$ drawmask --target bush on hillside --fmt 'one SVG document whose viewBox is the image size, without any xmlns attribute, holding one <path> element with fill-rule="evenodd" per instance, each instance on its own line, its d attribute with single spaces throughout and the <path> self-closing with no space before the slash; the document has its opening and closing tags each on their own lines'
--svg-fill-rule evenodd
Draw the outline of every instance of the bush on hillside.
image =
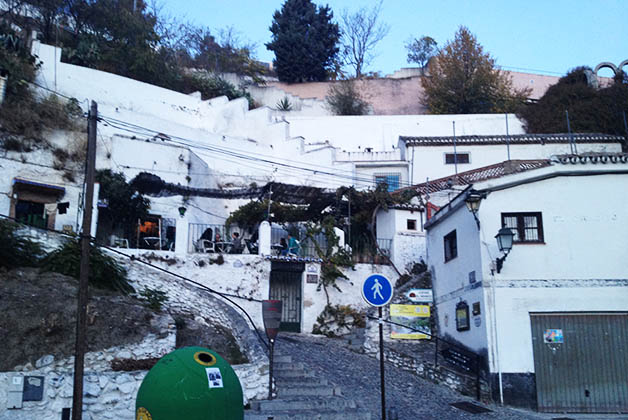
<svg viewBox="0 0 628 420">
<path fill-rule="evenodd" d="M 92 246 L 90 254 L 90 270 L 89 281 L 95 287 L 103 289 L 116 290 L 124 294 L 128 294 L 135 291 L 128 281 L 125 269 L 118 264 L 113 258 L 105 254 L 99 249 Z M 46 256 L 42 263 L 42 269 L 46 271 L 50 271 L 59 273 L 79 279 L 80 271 L 81 248 L 79 241 L 74 239 L 69 241 Z"/>
<path fill-rule="evenodd" d="M 20 267 L 34 267 L 38 266 L 45 254 L 39 244 L 28 239 L 19 236 L 15 233 L 19 227 L 19 224 L 6 220 L 0 220 L 0 267 L 10 269 Z"/>
</svg>

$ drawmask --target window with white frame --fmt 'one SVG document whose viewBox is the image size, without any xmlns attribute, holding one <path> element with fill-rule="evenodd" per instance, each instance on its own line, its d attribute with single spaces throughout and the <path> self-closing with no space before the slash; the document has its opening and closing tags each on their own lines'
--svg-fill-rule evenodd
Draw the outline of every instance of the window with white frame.
<svg viewBox="0 0 628 420">
<path fill-rule="evenodd" d="M 514 212 L 510 213 L 501 213 L 502 227 L 510 228 L 514 232 L 513 243 L 543 243 L 544 239 L 542 219 L 542 212 Z"/>
</svg>

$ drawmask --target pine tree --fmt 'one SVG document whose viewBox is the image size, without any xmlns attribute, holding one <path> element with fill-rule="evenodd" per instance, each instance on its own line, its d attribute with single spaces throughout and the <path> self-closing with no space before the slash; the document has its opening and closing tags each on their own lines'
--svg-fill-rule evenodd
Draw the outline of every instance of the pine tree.
<svg viewBox="0 0 628 420">
<path fill-rule="evenodd" d="M 328 70 L 331 69 L 339 51 L 337 46 L 340 36 L 338 25 L 332 22 L 333 14 L 328 6 L 318 7 L 309 0 L 286 0 L 280 11 L 275 11 L 270 29 L 272 33 L 272 41 L 265 46 L 275 53 L 274 66 L 280 80 L 288 83 L 315 81 L 322 81 L 328 79 Z"/>
</svg>

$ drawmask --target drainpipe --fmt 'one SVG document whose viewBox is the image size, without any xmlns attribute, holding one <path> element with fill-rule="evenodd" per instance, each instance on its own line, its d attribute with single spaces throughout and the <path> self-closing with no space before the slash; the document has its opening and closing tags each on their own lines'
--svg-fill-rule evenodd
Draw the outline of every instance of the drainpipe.
<svg viewBox="0 0 628 420">
<path fill-rule="evenodd" d="M 498 378 L 500 398 L 500 403 L 503 407 L 504 402 L 503 391 L 502 373 L 499 353 L 498 339 L 497 326 L 496 306 L 495 289 L 495 277 L 492 273 L 491 283 L 492 305 L 493 306 L 492 323 L 493 336 L 495 355 L 495 360 L 498 373 Z"/>
</svg>

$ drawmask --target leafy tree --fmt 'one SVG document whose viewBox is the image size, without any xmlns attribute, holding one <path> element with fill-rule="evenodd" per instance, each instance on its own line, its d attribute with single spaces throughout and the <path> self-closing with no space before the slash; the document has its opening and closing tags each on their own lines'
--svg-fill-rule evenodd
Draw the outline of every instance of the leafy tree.
<svg viewBox="0 0 628 420">
<path fill-rule="evenodd" d="M 429 60 L 439 52 L 436 41 L 432 38 L 428 36 L 423 36 L 420 38 L 415 38 L 406 42 L 405 46 L 408 52 L 407 59 L 407 63 L 417 63 L 422 69 L 426 66 Z"/>
<path fill-rule="evenodd" d="M 364 115 L 368 113 L 370 105 L 364 98 L 358 89 L 355 80 L 344 80 L 330 84 L 326 98 L 326 106 L 336 115 Z"/>
<path fill-rule="evenodd" d="M 579 67 L 572 70 L 560 79 L 557 84 L 551 86 L 537 103 L 528 104 L 520 111 L 519 116 L 525 120 L 527 132 L 544 133 L 567 132 L 567 126 L 565 110 L 569 112 L 570 123 L 572 131 L 583 132 L 596 132 L 628 136 L 623 120 L 623 113 L 628 114 L 628 84 L 624 80 L 625 75 L 622 73 L 616 77 L 612 85 L 600 89 L 596 89 L 587 83 L 587 73 L 592 69 L 585 67 Z"/>
<path fill-rule="evenodd" d="M 100 183 L 99 200 L 107 201 L 107 207 L 100 210 L 99 214 L 110 222 L 112 229 L 119 228 L 123 229 L 127 239 L 131 239 L 132 230 L 136 224 L 138 219 L 147 217 L 150 206 L 150 201 L 142 195 L 137 192 L 133 186 L 127 183 L 123 173 L 115 173 L 108 169 L 97 171 L 96 176 L 96 181 Z M 98 227 L 101 228 L 100 222 Z"/>
<path fill-rule="evenodd" d="M 275 53 L 274 65 L 280 81 L 292 83 L 297 82 L 322 81 L 327 79 L 329 70 L 332 69 L 339 50 L 337 46 L 340 36 L 338 25 L 332 22 L 333 14 L 328 6 L 318 7 L 309 0 L 286 0 L 280 11 L 275 11 L 270 29 L 272 33 L 272 41 L 266 44 L 267 48 Z"/>
<path fill-rule="evenodd" d="M 27 266 L 38 266 L 45 253 L 38 243 L 34 242 L 27 238 L 21 237 L 17 232 L 20 225 L 11 221 L 0 219 L 0 266 L 8 269 Z"/>
<path fill-rule="evenodd" d="M 341 16 L 341 23 L 342 35 L 341 39 L 343 60 L 346 65 L 353 67 L 356 78 L 360 78 L 363 74 L 364 67 L 370 64 L 375 55 L 373 51 L 376 45 L 388 34 L 390 27 L 384 23 L 378 22 L 379 13 L 381 12 L 382 0 L 370 10 L 362 6 L 357 12 L 350 14 L 346 9 Z"/>
<path fill-rule="evenodd" d="M 468 28 L 461 26 L 452 41 L 448 42 L 429 64 L 429 76 L 422 78 L 422 85 L 425 92 L 423 102 L 432 114 L 458 114 L 508 112 L 512 112 L 526 100 L 529 90 L 515 90 L 509 77 L 495 68 L 495 61 L 489 54 L 484 52 L 483 48 Z"/>
</svg>

